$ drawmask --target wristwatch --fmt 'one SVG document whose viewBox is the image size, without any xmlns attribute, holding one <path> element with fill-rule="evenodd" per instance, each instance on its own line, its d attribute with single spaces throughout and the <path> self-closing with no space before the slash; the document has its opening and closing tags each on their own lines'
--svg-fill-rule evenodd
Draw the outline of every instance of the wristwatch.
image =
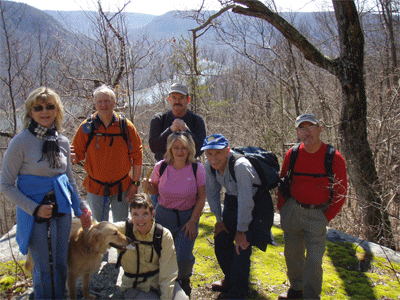
<svg viewBox="0 0 400 300">
<path fill-rule="evenodd" d="M 132 184 L 138 187 L 140 186 L 140 181 L 132 181 Z"/>
</svg>

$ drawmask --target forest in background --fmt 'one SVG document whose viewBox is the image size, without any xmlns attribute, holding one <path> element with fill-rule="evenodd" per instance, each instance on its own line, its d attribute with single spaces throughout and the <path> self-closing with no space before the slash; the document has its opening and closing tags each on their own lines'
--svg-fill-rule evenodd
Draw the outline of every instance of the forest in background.
<svg viewBox="0 0 400 300">
<path fill-rule="evenodd" d="M 118 109 L 133 121 L 144 143 L 144 176 L 154 160 L 148 146 L 149 122 L 154 113 L 168 109 L 167 94 L 171 81 L 182 81 L 190 87 L 192 99 L 190 109 L 204 117 L 208 134 L 219 132 L 225 135 L 232 146 L 245 145 L 257 145 L 276 153 L 281 163 L 286 152 L 297 140 L 293 121 L 299 113 L 313 112 L 322 120 L 324 142 L 332 144 L 344 155 L 348 167 L 363 168 L 343 152 L 343 140 L 341 135 L 343 90 L 340 81 L 331 73 L 309 62 L 301 52 L 271 25 L 263 20 L 229 12 L 213 19 L 203 36 L 193 38 L 192 33 L 167 39 L 155 39 L 145 34 L 133 37 L 129 35 L 124 18 L 123 8 L 116 13 L 103 12 L 101 5 L 89 15 L 94 33 L 89 36 L 62 28 L 50 30 L 47 23 L 36 22 L 36 27 L 25 27 L 15 3 L 0 0 L 0 113 L 2 121 L 0 125 L 1 151 L 2 156 L 9 141 L 19 130 L 19 116 L 28 93 L 38 86 L 45 85 L 55 90 L 62 97 L 66 114 L 64 134 L 71 139 L 80 123 L 93 111 L 91 94 L 95 86 L 104 83 L 114 87 L 118 96 Z M 376 209 L 388 217 L 392 234 L 389 240 L 376 241 L 400 250 L 399 225 L 400 200 L 398 191 L 399 181 L 399 72 L 398 68 L 399 28 L 398 1 L 377 0 L 373 10 L 366 10 L 363 2 L 356 2 L 365 43 L 363 60 L 367 109 L 366 132 L 378 178 L 370 187 L 382 201 Z M 342 54 L 338 23 L 333 12 L 319 12 L 311 23 L 304 21 L 297 25 L 297 30 L 325 56 L 334 59 Z M 349 194 L 341 213 L 330 223 L 331 227 L 358 237 L 368 238 L 365 206 L 372 205 L 356 191 L 357 180 L 349 176 Z M 0 198 L 1 233 L 5 233 L 15 222 L 15 209 L 2 194 Z M 177 16 L 195 19 L 199 25 L 206 24 L 213 12 L 193 11 L 189 12 L 177 12 Z M 84 178 L 83 168 L 78 165 L 74 169 L 78 183 Z M 296 13 L 288 15 L 287 21 L 295 23 Z M 255 3 L 259 1 L 230 1 Z"/>
</svg>

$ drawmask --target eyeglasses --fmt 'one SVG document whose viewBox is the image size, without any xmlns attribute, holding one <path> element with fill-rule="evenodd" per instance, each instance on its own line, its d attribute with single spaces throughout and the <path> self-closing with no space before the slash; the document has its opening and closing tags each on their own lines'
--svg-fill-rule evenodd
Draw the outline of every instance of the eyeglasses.
<svg viewBox="0 0 400 300">
<path fill-rule="evenodd" d="M 305 131 L 310 131 L 310 132 L 316 129 L 318 127 L 315 125 L 310 125 L 306 127 L 299 127 L 297 130 L 302 133 L 307 132 Z"/>
<path fill-rule="evenodd" d="M 32 110 L 35 112 L 39 112 L 44 110 L 45 109 L 49 111 L 50 110 L 54 110 L 56 107 L 56 105 L 52 104 L 47 104 L 46 106 L 38 105 L 33 107 Z"/>
<path fill-rule="evenodd" d="M 172 133 L 177 136 L 183 135 L 184 136 L 189 137 L 190 135 L 188 132 L 184 131 L 179 131 Z"/>
</svg>

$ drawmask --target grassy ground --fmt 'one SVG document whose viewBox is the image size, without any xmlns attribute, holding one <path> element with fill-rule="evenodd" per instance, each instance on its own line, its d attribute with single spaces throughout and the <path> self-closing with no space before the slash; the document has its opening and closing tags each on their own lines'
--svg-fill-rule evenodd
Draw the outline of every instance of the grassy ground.
<svg viewBox="0 0 400 300">
<path fill-rule="evenodd" d="M 327 242 L 327 248 L 323 263 L 324 274 L 321 299 L 400 299 L 400 265 L 388 263 L 385 259 L 373 256 L 356 245 L 349 243 L 335 243 Z M 277 227 L 272 228 L 273 233 L 278 246 L 269 246 L 265 253 L 253 247 L 251 270 L 251 290 L 248 299 L 277 299 L 278 295 L 287 291 L 288 285 L 284 255 L 283 231 Z M 218 294 L 210 292 L 211 282 L 222 278 L 222 273 L 217 263 L 213 249 L 213 232 L 215 217 L 210 212 L 202 215 L 199 235 L 195 245 L 196 264 L 192 278 L 193 287 L 201 291 L 196 299 L 215 299 Z M 201 298 L 202 293 L 209 297 Z"/>
<path fill-rule="evenodd" d="M 400 264 L 391 264 L 382 258 L 374 257 L 352 243 L 335 243 L 327 242 L 327 249 L 323 261 L 324 277 L 322 289 L 322 299 L 400 299 Z M 279 294 L 287 291 L 288 285 L 286 274 L 286 267 L 283 253 L 284 249 L 282 230 L 273 226 L 273 233 L 278 246 L 269 246 L 265 253 L 253 247 L 250 283 L 251 287 L 248 299 L 276 299 Z M 213 248 L 213 233 L 215 218 L 212 213 L 204 213 L 201 218 L 199 236 L 196 241 L 194 253 L 196 257 L 196 262 L 192 279 L 193 290 L 191 299 L 200 300 L 216 299 L 219 294 L 211 291 L 211 283 L 222 278 L 222 273 L 216 260 Z M 12 262 L 5 264 L 0 264 L 0 299 L 8 299 L 24 291 L 30 284 L 29 278 L 27 279 L 19 266 Z"/>
</svg>

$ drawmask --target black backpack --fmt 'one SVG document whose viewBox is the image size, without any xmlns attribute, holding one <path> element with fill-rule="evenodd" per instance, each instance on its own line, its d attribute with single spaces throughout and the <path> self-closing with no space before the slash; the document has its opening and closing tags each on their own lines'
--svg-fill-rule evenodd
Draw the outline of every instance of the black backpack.
<svg viewBox="0 0 400 300">
<path fill-rule="evenodd" d="M 125 235 L 131 239 L 133 244 L 140 244 L 153 245 L 153 247 L 159 257 L 161 257 L 162 243 L 163 230 L 163 226 L 161 224 L 157 223 L 155 229 L 152 242 L 138 241 L 136 239 L 133 234 L 133 224 L 132 220 L 127 219 L 126 222 L 126 230 Z M 116 268 L 119 268 L 121 264 L 121 260 L 123 255 L 126 251 L 127 250 L 122 250 L 119 254 L 117 261 Z M 153 257 L 153 255 L 152 255 L 150 260 L 152 261 Z"/>
<path fill-rule="evenodd" d="M 98 128 L 98 124 L 96 120 L 95 119 L 94 115 L 89 116 L 86 123 L 82 124 L 82 128 L 83 132 L 88 134 L 88 139 L 87 141 L 85 150 L 88 150 L 87 149 L 94 137 L 95 136 L 102 136 L 111 137 L 111 140 L 109 146 L 112 146 L 113 142 L 113 137 L 119 136 L 123 136 L 122 137 L 128 146 L 128 149 L 131 150 L 132 148 L 131 142 L 129 138 L 129 131 L 127 127 L 127 121 L 125 116 L 123 113 L 119 113 L 119 119 L 121 132 L 119 133 L 95 133 L 94 131 Z"/>
<path fill-rule="evenodd" d="M 290 157 L 289 168 L 286 175 L 282 178 L 279 184 L 278 188 L 281 195 L 286 199 L 290 198 L 291 194 L 290 191 L 290 187 L 293 175 L 300 176 L 311 176 L 315 178 L 327 177 L 330 183 L 330 198 L 328 202 L 329 204 L 333 198 L 333 184 L 334 180 L 333 167 L 333 160 L 335 152 L 335 148 L 331 145 L 328 144 L 327 147 L 324 160 L 325 172 L 324 174 L 320 174 L 302 173 L 294 172 L 294 167 L 298 156 L 299 150 L 301 143 L 294 145 Z"/>
<path fill-rule="evenodd" d="M 235 147 L 230 149 L 235 152 L 230 158 L 228 163 L 230 174 L 236 183 L 236 178 L 234 169 L 234 165 L 237 159 L 243 156 L 248 159 L 256 171 L 261 181 L 261 185 L 256 187 L 260 187 L 263 189 L 270 190 L 278 186 L 279 180 L 279 173 L 280 167 L 276 155 L 270 151 L 265 150 L 260 147 L 247 146 L 249 147 Z M 211 171 L 215 176 L 216 170 L 211 167 Z"/>
</svg>

